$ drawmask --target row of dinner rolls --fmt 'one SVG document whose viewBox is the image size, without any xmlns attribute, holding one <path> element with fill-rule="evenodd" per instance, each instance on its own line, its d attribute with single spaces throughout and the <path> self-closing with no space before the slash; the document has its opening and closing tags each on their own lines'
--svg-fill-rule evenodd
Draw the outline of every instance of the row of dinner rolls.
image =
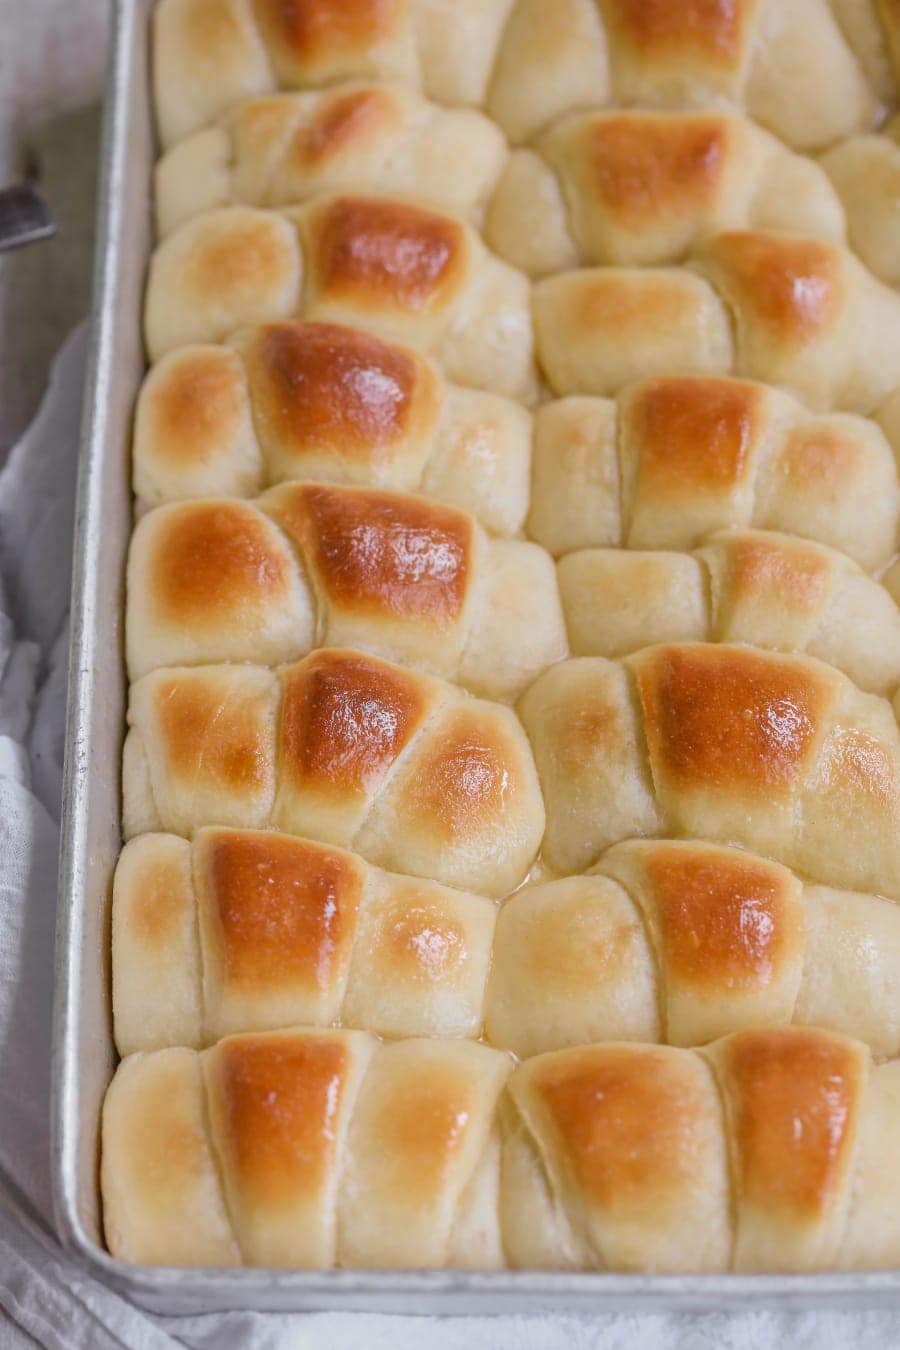
<svg viewBox="0 0 900 1350">
<path fill-rule="evenodd" d="M 485 225 L 486 242 L 500 255 L 534 277 L 582 264 L 640 265 L 679 261 L 700 235 L 711 230 L 754 227 L 787 230 L 842 243 L 845 235 L 844 208 L 826 172 L 813 161 L 795 154 L 748 119 L 722 112 L 592 111 L 566 117 L 529 147 L 509 154 L 500 131 L 477 111 L 440 108 L 401 86 L 352 84 L 314 93 L 274 95 L 237 104 L 218 122 L 173 147 L 156 165 L 155 196 L 159 238 L 202 211 L 238 204 L 280 209 L 328 192 L 372 190 L 413 197 Z"/>
<path fill-rule="evenodd" d="M 663 644 L 614 662 L 598 657 L 573 658 L 549 667 L 521 697 L 517 710 L 470 697 L 443 681 L 356 651 L 323 650 L 278 671 L 249 664 L 161 668 L 132 685 L 123 763 L 124 835 L 160 830 L 186 834 L 208 824 L 279 828 L 357 851 L 380 866 L 500 897 L 523 881 L 539 851 L 552 871 L 567 874 L 585 871 L 612 844 L 638 836 L 702 837 L 763 852 L 826 884 L 900 897 L 900 734 L 892 707 L 819 660 L 726 644 Z"/>
<path fill-rule="evenodd" d="M 132 684 L 123 761 L 123 830 L 126 838 L 155 829 L 187 834 L 205 823 L 254 827 L 269 825 L 343 847 L 353 847 L 375 864 L 500 897 L 520 883 L 538 853 L 545 822 L 542 796 L 525 732 L 510 707 L 469 697 L 448 683 L 360 652 L 327 649 L 278 671 L 248 664 L 161 668 Z"/>
<path fill-rule="evenodd" d="M 718 111 L 593 110 L 565 116 L 529 146 L 509 152 L 497 127 L 477 111 L 442 108 L 401 86 L 354 83 L 316 92 L 272 95 L 235 104 L 217 123 L 178 142 L 158 163 L 154 182 L 158 237 L 204 211 L 235 204 L 277 208 L 293 205 L 324 192 L 374 190 L 416 198 L 484 225 L 486 241 L 495 252 L 534 278 L 580 265 L 655 265 L 679 261 L 704 232 L 753 227 L 796 232 L 839 243 L 847 236 L 864 263 L 885 282 L 900 283 L 897 188 L 900 177 L 900 118 L 895 117 L 882 132 L 853 136 L 827 152 L 819 163 L 794 153 L 749 119 Z"/>
<path fill-rule="evenodd" d="M 151 258 L 145 300 L 145 339 L 151 361 L 186 344 L 222 340 L 241 326 L 297 316 L 328 322 L 351 323 L 382 338 L 405 342 L 436 359 L 450 379 L 529 402 L 537 395 L 529 283 L 524 275 L 488 251 L 479 234 L 461 217 L 438 213 L 406 198 L 349 195 L 325 196 L 279 213 L 239 205 L 208 212 L 183 223 L 158 246 Z"/>
<path fill-rule="evenodd" d="M 636 836 L 687 836 L 738 844 L 777 859 L 826 884 L 882 894 L 900 901 L 900 734 L 889 702 L 860 690 L 837 670 L 813 658 L 773 654 L 745 647 L 709 644 L 669 644 L 648 648 L 619 662 L 586 657 L 559 663 L 538 677 L 517 707 L 534 752 L 548 819 L 542 855 L 553 870 L 566 874 L 587 869 L 609 845 Z"/>
<path fill-rule="evenodd" d="M 456 681 L 485 697 L 514 698 L 538 672 L 567 654 L 566 636 L 553 561 L 539 545 L 521 540 L 490 539 L 468 513 L 411 494 L 310 483 L 280 485 L 254 503 L 224 497 L 174 503 L 146 514 L 135 529 L 129 553 L 126 637 L 129 672 L 134 679 L 159 666 L 247 660 L 269 665 L 295 660 L 317 646 L 358 647 Z"/>
<path fill-rule="evenodd" d="M 222 497 L 172 503 L 142 517 L 129 549 L 126 639 L 129 674 L 135 679 L 161 666 L 246 661 L 272 665 L 297 660 L 316 646 L 352 646 L 452 680 L 482 696 L 503 700 L 517 696 L 540 672 L 569 654 L 618 657 L 662 641 L 712 640 L 813 655 L 843 670 L 863 689 L 890 695 L 900 682 L 900 612 L 890 593 L 847 557 L 818 544 L 763 531 L 725 531 L 714 535 L 695 554 L 614 549 L 578 551 L 562 558 L 556 575 L 550 555 L 533 542 L 488 539 L 470 515 L 411 494 L 305 483 L 281 485 L 253 503 Z"/>
<path fill-rule="evenodd" d="M 458 0 L 451 6 L 428 0 L 299 0 L 286 7 L 278 0 L 163 0 L 154 17 L 154 86 L 159 129 L 164 145 L 209 124 L 231 105 L 248 96 L 284 89 L 320 88 L 350 78 L 397 81 L 423 91 L 441 103 L 482 106 L 514 142 L 524 141 L 565 112 L 605 104 L 658 107 L 728 105 L 745 109 L 792 146 L 814 150 L 875 124 L 882 103 L 896 102 L 900 85 L 900 22 L 889 0 L 738 0 L 729 4 L 697 4 L 686 11 L 656 0 Z"/>
<path fill-rule="evenodd" d="M 870 570 L 884 565 L 897 548 L 900 499 L 895 451 L 900 451 L 900 397 L 884 403 L 878 424 L 846 413 L 815 415 L 783 391 L 729 377 L 659 376 L 626 386 L 615 401 L 583 396 L 546 403 L 531 413 L 501 396 L 449 384 L 430 361 L 409 349 L 346 326 L 288 321 L 239 331 L 226 346 L 191 346 L 172 352 L 150 371 L 138 398 L 134 442 L 134 484 L 140 510 L 184 497 L 255 495 L 271 484 L 303 478 L 414 491 L 469 511 L 493 534 L 514 535 L 524 528 L 555 555 L 591 547 L 691 549 L 717 528 L 756 526 L 796 534 L 836 547 Z"/>
<path fill-rule="evenodd" d="M 490 253 L 471 224 L 408 200 L 384 196 L 328 195 L 279 213 L 235 205 L 189 219 L 165 239 L 151 258 L 145 309 L 145 336 L 151 361 L 187 344 L 221 341 L 243 325 L 303 317 L 314 321 L 348 323 L 432 355 L 450 379 L 531 403 L 538 393 L 537 368 L 555 395 L 613 395 L 635 378 L 665 374 L 736 374 L 787 387 L 815 408 L 870 413 L 900 382 L 900 296 L 875 278 L 847 248 L 806 236 L 759 230 L 724 230 L 699 239 L 682 267 L 589 267 L 561 272 L 531 285 L 524 274 Z"/>
<path fill-rule="evenodd" d="M 293 1029 L 231 1037 L 202 1052 L 180 1048 L 130 1056 L 120 1064 L 104 1102 L 102 1176 L 107 1244 L 118 1258 L 148 1264 L 295 1267 L 503 1267 L 669 1271 L 748 1271 L 891 1267 L 900 1262 L 900 1184 L 890 1144 L 900 1124 L 900 1065 L 873 1065 L 864 1044 L 824 1030 L 795 1028 L 739 1031 L 699 1051 L 622 1042 L 572 1048 L 528 1059 L 514 1068 L 509 1055 L 471 1041 L 414 1039 L 381 1043 L 362 1031 Z"/>
<path fill-rule="evenodd" d="M 178 1045 L 199 1048 L 229 1034 L 298 1024 L 350 1026 L 387 1036 L 479 1037 L 523 1057 L 572 1045 L 616 1039 L 694 1046 L 742 1028 L 795 1022 L 852 1034 L 881 1056 L 900 1055 L 900 905 L 881 897 L 804 883 L 784 866 L 757 855 L 698 841 L 632 840 L 611 847 L 588 874 L 524 887 L 498 907 L 488 899 L 422 879 L 382 872 L 355 854 L 282 833 L 201 828 L 191 841 L 168 834 L 143 834 L 126 845 L 116 868 L 112 918 L 113 1001 L 116 1043 L 121 1055 Z"/>
<path fill-rule="evenodd" d="M 668 641 L 707 641 L 741 643 L 777 651 L 808 653 L 845 672 L 860 688 L 884 695 L 893 693 L 900 682 L 900 612 L 892 595 L 845 556 L 823 546 L 774 532 L 731 530 L 714 534 L 694 553 L 593 548 L 569 554 L 558 563 L 558 581 L 572 656 L 622 657 L 650 645 Z"/>
</svg>

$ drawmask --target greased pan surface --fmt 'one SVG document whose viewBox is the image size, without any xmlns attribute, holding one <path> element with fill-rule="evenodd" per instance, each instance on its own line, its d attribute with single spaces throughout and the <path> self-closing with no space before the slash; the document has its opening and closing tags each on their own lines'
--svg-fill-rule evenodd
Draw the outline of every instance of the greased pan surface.
<svg viewBox="0 0 900 1350">
<path fill-rule="evenodd" d="M 131 526 L 129 440 L 133 403 L 144 367 L 140 323 L 144 277 L 151 244 L 151 177 L 155 151 L 149 97 L 148 40 L 152 0 L 116 0 L 114 34 L 108 83 L 96 257 L 95 322 L 76 516 L 70 678 L 57 939 L 53 1077 L 53 1184 L 58 1228 L 65 1243 L 98 1278 L 151 1310 L 170 1313 L 245 1308 L 264 1310 L 361 1309 L 414 1313 L 503 1313 L 532 1308 L 593 1311 L 711 1308 L 722 1310 L 743 1304 L 870 1306 L 900 1301 L 900 1272 L 782 1276 L 661 1276 L 555 1272 L 190 1270 L 131 1266 L 112 1259 L 103 1247 L 98 1184 L 99 1119 L 103 1096 L 114 1067 L 109 978 L 109 906 L 113 871 L 120 844 L 119 767 L 126 703 L 122 642 L 125 561 Z"/>
</svg>

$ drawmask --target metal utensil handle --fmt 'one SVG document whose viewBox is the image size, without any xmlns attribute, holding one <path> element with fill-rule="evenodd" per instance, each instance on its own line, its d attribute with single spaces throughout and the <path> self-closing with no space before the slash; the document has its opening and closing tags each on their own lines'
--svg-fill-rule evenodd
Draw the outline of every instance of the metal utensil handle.
<svg viewBox="0 0 900 1350">
<path fill-rule="evenodd" d="M 56 231 L 56 226 L 49 208 L 41 192 L 34 183 L 27 182 L 0 189 L 0 252 L 27 245 L 53 236 Z"/>
</svg>

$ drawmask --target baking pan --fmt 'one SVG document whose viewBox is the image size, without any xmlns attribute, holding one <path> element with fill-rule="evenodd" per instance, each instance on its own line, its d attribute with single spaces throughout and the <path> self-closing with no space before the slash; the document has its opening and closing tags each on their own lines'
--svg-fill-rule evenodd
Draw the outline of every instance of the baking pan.
<svg viewBox="0 0 900 1350">
<path fill-rule="evenodd" d="M 125 556 L 131 527 L 129 444 L 132 408 L 145 365 L 140 332 L 143 283 L 151 243 L 150 188 L 155 151 L 148 77 L 149 0 L 117 0 L 108 80 L 97 240 L 94 328 L 76 513 L 70 676 L 57 939 L 53 1077 L 53 1183 L 58 1229 L 66 1245 L 95 1276 L 148 1309 L 169 1314 L 244 1308 L 264 1310 L 362 1309 L 415 1313 L 496 1313 L 550 1308 L 573 1311 L 725 1309 L 745 1304 L 874 1306 L 900 1300 L 900 1272 L 779 1276 L 666 1276 L 547 1272 L 194 1270 L 133 1266 L 114 1260 L 103 1247 L 98 1181 L 99 1125 L 103 1096 L 115 1065 L 110 1006 L 109 915 L 112 876 L 120 842 L 120 759 L 127 695 L 122 649 Z"/>
</svg>

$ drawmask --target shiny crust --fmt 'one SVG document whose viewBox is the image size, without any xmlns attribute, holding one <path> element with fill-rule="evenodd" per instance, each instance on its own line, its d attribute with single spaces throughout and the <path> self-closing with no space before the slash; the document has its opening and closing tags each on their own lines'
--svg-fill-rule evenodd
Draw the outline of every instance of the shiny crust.
<svg viewBox="0 0 900 1350">
<path fill-rule="evenodd" d="M 841 553 L 782 533 L 735 530 L 714 533 L 692 554 L 611 549 L 577 551 L 558 563 L 558 578 L 571 649 L 576 655 L 621 657 L 654 643 L 672 640 L 746 643 L 764 649 L 814 656 L 838 668 L 864 690 L 888 696 L 900 685 L 900 613 L 888 592 Z"/>
<path fill-rule="evenodd" d="M 223 983 L 237 993 L 310 985 L 311 991 L 324 992 L 337 982 L 348 961 L 356 931 L 358 911 L 365 881 L 365 869 L 355 858 L 287 835 L 213 830 L 199 833 L 195 847 L 196 886 L 203 902 L 208 928 L 219 950 Z"/>
<path fill-rule="evenodd" d="M 719 791 L 734 788 L 767 800 L 794 795 L 810 765 L 819 726 L 832 701 L 832 690 L 821 674 L 789 659 L 775 661 L 751 651 L 700 646 L 656 649 L 637 660 L 636 672 L 649 754 L 656 774 L 671 793 L 697 786 Z"/>
<path fill-rule="evenodd" d="M 887 0 L 850 13 L 843 33 L 825 0 L 810 0 L 773 28 L 758 0 L 688 0 L 676 13 L 662 0 L 559 0 L 549 11 L 541 0 L 459 0 L 451 19 L 442 7 L 391 0 L 331 0 L 321 7 L 308 0 L 287 8 L 271 0 L 242 5 L 226 0 L 213 10 L 208 0 L 165 0 L 156 33 L 157 103 L 165 141 L 209 123 L 226 107 L 250 93 L 282 88 L 314 88 L 340 79 L 376 77 L 422 87 L 439 102 L 483 105 L 514 141 L 523 142 L 565 113 L 590 106 L 707 107 L 725 99 L 743 106 L 787 142 L 810 152 L 875 124 L 879 101 L 895 102 L 897 86 L 887 52 L 871 52 L 887 44 L 897 66 L 897 25 Z"/>
<path fill-rule="evenodd" d="M 529 402 L 536 398 L 529 288 L 526 277 L 488 251 L 473 227 L 458 216 L 433 212 L 410 200 L 389 196 L 329 195 L 277 213 L 248 206 L 224 206 L 183 221 L 156 249 L 150 262 L 143 326 L 148 354 L 155 361 L 183 345 L 224 341 L 242 327 L 300 317 L 323 322 L 346 322 L 434 355 L 450 379 Z"/>
<path fill-rule="evenodd" d="M 719 236 L 714 247 L 717 261 L 728 276 L 730 293 L 738 306 L 762 326 L 777 346 L 810 342 L 827 333 L 834 327 L 844 306 L 843 281 L 837 256 L 826 245 L 807 239 L 775 238 L 753 232 L 733 232 Z"/>
<path fill-rule="evenodd" d="M 353 846 L 375 864 L 490 894 L 502 894 L 518 885 L 536 855 L 544 825 L 544 813 L 532 758 L 522 726 L 507 707 L 467 697 L 450 685 L 357 651 L 323 649 L 278 674 L 249 664 L 157 671 L 132 685 L 129 732 L 122 762 L 126 838 L 145 830 L 170 829 L 189 835 L 204 824 L 272 826 L 338 846 Z M 434 794 L 435 780 L 447 787 L 443 801 Z"/>
<path fill-rule="evenodd" d="M 338 198 L 315 215 L 313 254 L 318 293 L 321 301 L 353 301 L 363 310 L 374 305 L 387 306 L 417 314 L 444 308 L 460 287 L 467 261 L 466 237 L 459 222 L 408 204 L 375 198 Z"/>
<path fill-rule="evenodd" d="M 261 445 L 275 448 L 294 465 L 294 476 L 302 476 L 306 460 L 329 448 L 342 460 L 389 461 L 407 439 L 426 434 L 433 424 L 440 393 L 439 379 L 430 364 L 409 349 L 383 342 L 374 336 L 334 324 L 273 323 L 238 337 L 237 347 L 247 364 L 250 391 Z"/>
<path fill-rule="evenodd" d="M 763 384 L 729 378 L 666 375 L 632 384 L 615 401 L 571 397 L 540 408 L 535 417 L 532 511 L 528 522 L 532 536 L 557 555 L 588 547 L 693 549 L 710 531 L 751 525 L 815 539 L 848 554 L 869 570 L 884 566 L 893 553 L 900 512 L 897 467 L 889 439 L 897 439 L 886 422 L 887 436 L 870 420 L 844 414 L 814 417 L 797 401 Z"/>
<path fill-rule="evenodd" d="M 456 212 L 477 223 L 507 156 L 506 142 L 498 126 L 474 109 L 454 109 L 427 101 L 408 86 L 356 83 L 326 87 L 321 92 L 279 93 L 240 101 L 214 124 L 174 145 L 157 164 L 154 177 L 157 230 L 160 237 L 204 211 L 235 203 L 264 207 L 290 207 L 332 190 L 407 194 L 419 201 Z"/>
<path fill-rule="evenodd" d="M 299 544 L 332 611 L 350 610 L 374 618 L 383 616 L 412 621 L 423 620 L 443 630 L 460 621 L 470 585 L 474 543 L 473 521 L 462 513 L 409 495 L 303 485 L 279 489 L 269 499 L 269 509 Z"/>
<path fill-rule="evenodd" d="M 813 1029 L 777 1029 L 767 1032 L 740 1032 L 716 1044 L 710 1054 L 725 1095 L 738 1202 L 735 1266 L 754 1270 L 772 1260 L 788 1268 L 818 1268 L 833 1261 L 837 1238 L 846 1216 L 862 1094 L 869 1070 L 868 1053 L 856 1042 Z"/>
<path fill-rule="evenodd" d="M 817 1024 L 853 1035 L 884 1055 L 900 1049 L 900 1023 L 891 994 L 900 951 L 900 915 L 892 901 L 802 884 L 782 865 L 736 849 L 694 841 L 632 840 L 609 849 L 590 874 L 522 888 L 501 906 L 494 936 L 495 908 L 488 900 L 424 880 L 382 872 L 349 853 L 278 832 L 199 829 L 192 845 L 172 835 L 146 834 L 126 845 L 116 870 L 113 907 L 113 973 L 116 1040 L 122 1054 L 177 1045 L 202 1046 L 226 1034 L 295 1024 L 355 1026 L 391 1036 L 478 1036 L 523 1057 L 581 1043 L 626 1039 L 694 1046 L 744 1027 L 782 1023 Z"/>
<path fill-rule="evenodd" d="M 315 653 L 285 675 L 278 751 L 285 789 L 300 792 L 312 789 L 344 801 L 366 797 L 378 787 L 393 763 L 423 725 L 441 695 L 438 685 L 400 667 L 356 653 L 325 651 Z"/>
<path fill-rule="evenodd" d="M 238 1037 L 218 1043 L 208 1054 L 203 1065 L 211 1130 L 215 1136 L 236 1236 L 246 1258 L 253 1264 L 326 1266 L 332 1264 L 336 1239 L 333 1201 L 346 1126 L 368 1046 L 350 1033 L 282 1033 Z"/>
<path fill-rule="evenodd" d="M 486 240 L 495 251 L 535 279 L 580 264 L 655 265 L 678 263 L 710 231 L 739 227 L 781 229 L 839 244 L 845 240 L 844 209 L 823 168 L 792 153 L 749 119 L 713 111 L 624 110 L 578 113 L 553 124 L 529 149 L 514 152 L 499 180 L 485 218 Z"/>
<path fill-rule="evenodd" d="M 799 409 L 873 414 L 900 379 L 900 300 L 842 246 L 848 221 L 823 168 L 785 149 L 817 150 L 867 129 L 898 92 L 896 1 L 803 0 L 773 21 L 763 0 L 559 0 L 457 0 L 248 0 L 162 0 L 156 15 L 155 77 L 161 141 L 205 126 L 169 153 L 156 181 L 161 243 L 150 263 L 144 334 L 154 371 L 137 418 L 139 508 L 187 496 L 140 521 L 129 558 L 126 644 L 132 693 L 123 769 L 126 848 L 113 898 L 118 1025 L 125 1047 L 194 1044 L 124 1060 L 107 1097 L 102 1181 L 111 1251 L 137 1261 L 182 1259 L 279 1267 L 508 1265 L 642 1271 L 811 1269 L 900 1255 L 900 1224 L 877 1213 L 878 1241 L 860 1242 L 860 1215 L 874 1215 L 872 1156 L 895 1108 L 892 1084 L 873 1078 L 870 1054 L 900 1039 L 889 991 L 900 943 L 879 891 L 900 899 L 900 735 L 889 707 L 856 686 L 889 694 L 900 675 L 900 626 L 886 592 L 840 554 L 764 528 L 838 541 L 875 568 L 895 545 L 900 489 L 877 431 Z M 557 396 L 535 415 L 534 521 L 558 556 L 575 546 L 634 548 L 668 531 L 702 547 L 688 555 L 565 556 L 558 566 L 570 636 L 564 630 L 552 559 L 535 543 L 493 540 L 457 504 L 491 499 L 500 438 L 482 475 L 478 440 L 491 418 L 443 376 L 527 402 Z M 485 146 L 475 147 L 477 113 L 441 111 L 405 89 L 489 109 Z M 503 158 L 501 126 L 515 145 L 484 228 L 491 255 L 474 229 Z M 872 892 L 853 894 L 808 884 L 771 859 Z M 545 828 L 539 873 L 592 871 L 524 889 Z M 445 198 L 428 157 L 429 136 L 459 195 Z M 426 878 L 507 897 L 496 931 L 490 902 Z M 546 1051 L 520 1064 L 473 1039 L 483 1032 L 522 1054 Z M 639 837 L 701 833 L 731 846 Z M 511 699 L 538 673 L 514 710 L 460 693 Z"/>
<path fill-rule="evenodd" d="M 470 1037 L 480 1034 L 496 908 L 489 900 L 425 880 L 382 872 L 351 853 L 274 831 L 229 830 L 213 827 L 198 830 L 192 843 L 167 834 L 145 834 L 125 846 L 117 867 L 113 902 L 113 974 L 116 1041 L 121 1054 L 184 1044 L 199 1048 L 229 1034 L 297 1025 L 343 1024 L 394 1036 L 432 1035 Z"/>
<path fill-rule="evenodd" d="M 344 646 L 399 660 L 424 671 L 455 680 L 476 693 L 504 700 L 516 696 L 539 671 L 568 652 L 555 571 L 551 559 L 533 542 L 489 540 L 473 518 L 461 510 L 410 494 L 315 483 L 283 484 L 252 503 L 225 498 L 169 503 L 146 515 L 139 523 L 130 546 L 127 575 L 126 644 L 129 672 L 134 679 L 164 665 L 244 660 L 273 665 L 303 657 L 315 646 Z"/>
<path fill-rule="evenodd" d="M 151 695 L 171 772 L 177 778 L 188 779 L 202 772 L 204 778 L 236 794 L 254 794 L 264 786 L 268 776 L 265 754 L 262 749 L 269 698 L 268 681 L 243 685 L 231 679 L 226 667 L 220 682 L 218 669 L 211 679 L 207 671 L 160 672 L 153 682 Z"/>
<path fill-rule="evenodd" d="M 712 203 L 722 175 L 722 163 L 726 150 L 728 124 L 724 119 L 706 115 L 693 115 L 681 119 L 624 113 L 605 117 L 584 128 L 583 154 L 590 165 L 594 190 L 611 213 L 626 225 L 637 228 L 649 221 L 658 221 L 660 212 L 708 207 Z"/>
<path fill-rule="evenodd" d="M 264 518 L 240 501 L 221 501 L 198 510 L 189 504 L 168 514 L 165 526 L 156 535 L 154 552 L 145 585 L 154 598 L 161 619 L 173 625 L 207 623 L 215 627 L 240 604 L 248 622 L 253 622 L 258 612 L 287 598 L 290 576 L 289 555 L 279 554 L 272 532 Z"/>
<path fill-rule="evenodd" d="M 499 1157 L 493 1126 L 497 1099 L 513 1064 L 507 1056 L 477 1044 L 427 1039 L 382 1045 L 363 1032 L 297 1029 L 227 1038 L 201 1054 L 176 1049 L 124 1060 L 105 1101 L 103 1163 L 109 1237 L 114 1250 L 132 1260 L 164 1261 L 166 1243 L 181 1232 L 183 1251 L 203 1225 L 204 1256 L 221 1257 L 221 1263 L 294 1268 L 369 1265 L 445 1264 L 457 1227 L 469 1218 L 468 1186 L 474 1177 L 497 1190 Z M 496 1213 L 486 1215 L 488 1234 L 469 1234 L 476 1245 L 460 1255 L 482 1263 L 489 1250 L 499 1248 Z M 139 1175 L 145 1140 L 152 1145 L 155 1188 Z M 222 1205 L 209 1155 L 214 1155 L 227 1203 Z M 160 1168 L 162 1147 L 167 1148 L 170 1172 Z M 405 1146 L 385 1150 L 385 1141 L 394 1139 Z M 133 1208 L 124 1199 L 132 1181 Z"/>
<path fill-rule="evenodd" d="M 752 469 L 751 448 L 759 436 L 763 398 L 762 387 L 747 382 L 719 379 L 664 377 L 635 386 L 628 396 L 626 420 L 627 434 L 641 446 L 639 476 L 633 488 L 635 496 L 663 494 L 669 501 L 676 492 L 689 498 L 698 492 L 710 493 L 735 490 L 749 478 Z"/>
<path fill-rule="evenodd" d="M 511 1081 L 511 1094 L 535 1147 L 545 1161 L 555 1199 L 573 1217 L 581 1213 L 579 1265 L 620 1269 L 682 1269 L 686 1263 L 719 1268 L 727 1258 L 727 1186 L 719 1103 L 706 1067 L 688 1052 L 660 1047 L 613 1045 L 574 1048 L 524 1062 Z M 696 1231 L 697 1250 L 690 1256 L 678 1248 L 676 1235 L 686 1213 L 704 1216 Z"/>
<path fill-rule="evenodd" d="M 795 887 L 779 867 L 733 854 L 720 854 L 710 849 L 706 857 L 671 855 L 651 857 L 647 874 L 654 893 L 662 962 L 672 977 L 701 989 L 725 987 L 739 991 L 767 983 L 774 969 L 793 957 L 798 949 L 803 920 L 797 912 Z"/>
<path fill-rule="evenodd" d="M 900 805 L 900 736 L 887 702 L 857 689 L 847 678 L 818 659 L 771 654 L 738 645 L 662 644 L 630 656 L 620 665 L 598 658 L 577 658 L 550 668 L 528 690 L 517 707 L 532 743 L 547 809 L 544 857 L 555 870 L 568 873 L 588 867 L 607 846 L 633 836 L 703 835 L 717 842 L 735 842 L 769 855 L 827 883 L 900 897 L 900 854 L 896 845 Z"/>
<path fill-rule="evenodd" d="M 545 278 L 534 286 L 535 340 L 539 361 L 555 394 L 610 395 L 637 377 L 681 373 L 748 376 L 795 392 L 814 409 L 843 408 L 868 415 L 900 381 L 900 298 L 865 269 L 852 253 L 838 245 L 780 231 L 758 230 L 719 231 L 703 236 L 691 249 L 688 268 L 586 268 Z"/>
<path fill-rule="evenodd" d="M 689 1271 L 822 1269 L 869 1255 L 868 1239 L 851 1213 L 877 1212 L 879 1175 L 872 1152 L 896 1116 L 895 1065 L 872 1069 L 865 1046 L 836 1034 L 802 1027 L 740 1031 L 699 1052 L 625 1043 L 574 1047 L 512 1065 L 509 1056 L 474 1043 L 414 1039 L 383 1045 L 361 1032 L 294 1030 L 227 1039 L 200 1055 L 182 1049 L 129 1058 L 120 1065 L 104 1107 L 103 1184 L 112 1253 L 137 1261 L 163 1262 L 176 1234 L 232 1261 L 286 1266 L 523 1265 L 530 1250 L 553 1266 L 590 1269 Z M 900 1244 L 897 1213 L 881 1209 L 876 1261 L 889 1266 Z M 170 1143 L 167 1169 L 140 1179 L 141 1162 Z M 211 1154 L 216 1157 L 228 1205 L 216 1207 Z M 483 1199 L 473 1213 L 473 1182 Z"/>
<path fill-rule="evenodd" d="M 493 534 L 517 535 L 526 512 L 530 461 L 530 420 L 524 408 L 505 398 L 446 383 L 435 366 L 411 349 L 339 324 L 290 321 L 239 331 L 228 346 L 187 346 L 167 356 L 149 374 L 139 397 L 134 443 L 134 484 L 142 507 L 180 498 L 216 495 L 252 496 L 268 484 L 301 479 L 418 491 L 472 512 Z"/>
</svg>

